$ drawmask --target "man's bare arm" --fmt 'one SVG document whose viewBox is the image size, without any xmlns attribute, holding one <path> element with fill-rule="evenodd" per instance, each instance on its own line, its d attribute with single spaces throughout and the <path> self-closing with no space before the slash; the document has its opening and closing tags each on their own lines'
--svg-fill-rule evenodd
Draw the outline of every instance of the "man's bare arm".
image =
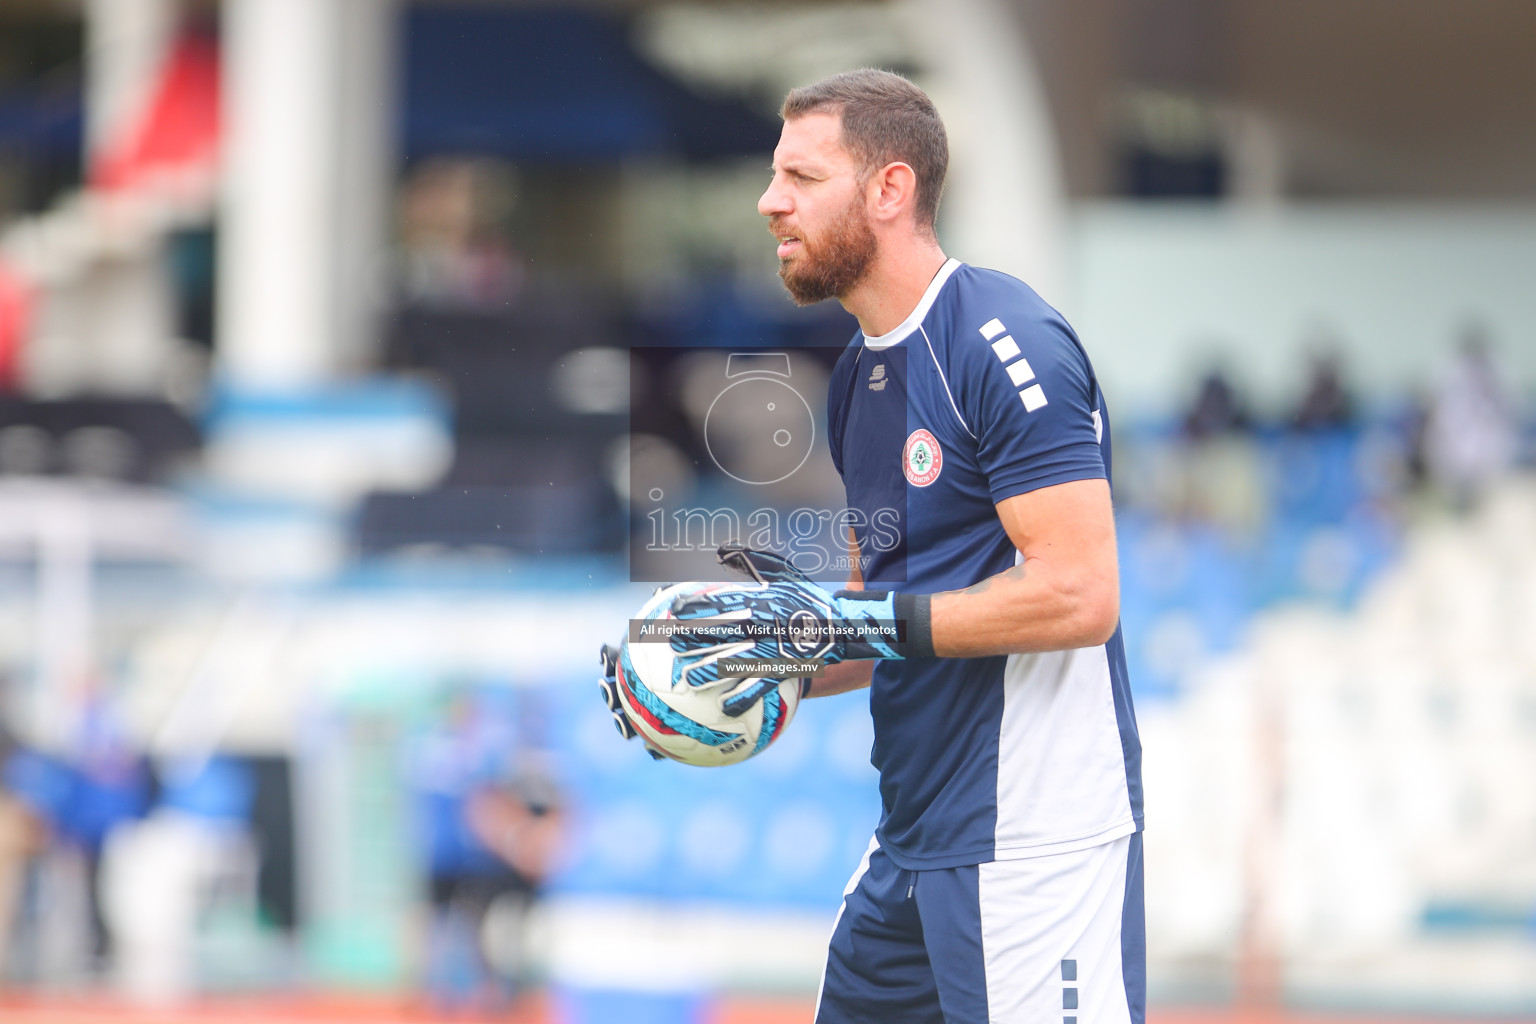
<svg viewBox="0 0 1536 1024">
<path fill-rule="evenodd" d="M 996 507 L 1007 534 L 1024 557 L 1022 563 L 964 590 L 935 594 L 930 605 L 934 655 L 942 657 L 969 657 L 1090 647 L 1106 642 L 1116 628 L 1119 614 L 1118 570 L 1112 506 L 1107 481 L 1084 480 L 1047 487 L 1000 501 Z"/>
</svg>

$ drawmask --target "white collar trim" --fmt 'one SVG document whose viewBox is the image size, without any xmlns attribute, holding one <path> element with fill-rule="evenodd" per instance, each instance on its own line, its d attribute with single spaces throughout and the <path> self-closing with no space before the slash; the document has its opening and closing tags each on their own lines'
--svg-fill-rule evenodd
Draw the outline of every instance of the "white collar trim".
<svg viewBox="0 0 1536 1024">
<path fill-rule="evenodd" d="M 881 336 L 864 336 L 864 345 L 873 350 L 883 350 L 900 342 L 916 330 L 926 317 L 938 294 L 953 272 L 961 266 L 961 261 L 950 257 L 934 276 L 917 305 L 907 317 L 895 328 Z"/>
</svg>

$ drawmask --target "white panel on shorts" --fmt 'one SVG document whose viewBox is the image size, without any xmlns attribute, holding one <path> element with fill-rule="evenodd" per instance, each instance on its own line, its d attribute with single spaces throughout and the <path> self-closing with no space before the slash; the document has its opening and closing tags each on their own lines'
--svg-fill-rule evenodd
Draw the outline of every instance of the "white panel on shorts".
<svg viewBox="0 0 1536 1024">
<path fill-rule="evenodd" d="M 979 865 L 978 888 L 989 1017 L 996 1024 L 1040 1024 L 1074 1016 L 1079 1024 L 1129 1024 L 1130 1014 L 1121 959 L 1121 933 L 1130 837 L 1124 837 L 1086 849 L 1024 860 L 996 861 Z M 1063 971 L 1063 961 L 1071 961 L 1071 970 Z"/>
<path fill-rule="evenodd" d="M 995 857 L 999 860 L 1045 855 L 1096 845 L 1130 834 L 1135 828 L 1126 776 L 1125 758 L 1115 708 L 1107 650 L 1101 647 L 1009 656 L 1004 672 L 1004 703 L 1000 728 L 996 802 Z"/>
</svg>

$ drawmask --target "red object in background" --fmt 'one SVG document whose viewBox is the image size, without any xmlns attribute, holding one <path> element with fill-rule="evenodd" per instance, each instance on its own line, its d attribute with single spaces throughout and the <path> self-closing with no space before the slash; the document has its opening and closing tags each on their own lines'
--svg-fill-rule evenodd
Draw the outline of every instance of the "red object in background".
<svg viewBox="0 0 1536 1024">
<path fill-rule="evenodd" d="M 140 122 L 107 146 L 89 173 L 91 187 L 106 191 L 130 189 L 155 172 L 210 168 L 217 156 L 220 119 L 219 53 L 216 41 L 204 31 L 185 31 L 172 47 Z"/>
<path fill-rule="evenodd" d="M 0 262 L 0 391 L 15 391 L 19 379 L 20 361 L 32 311 L 31 285 L 4 262 Z"/>
</svg>

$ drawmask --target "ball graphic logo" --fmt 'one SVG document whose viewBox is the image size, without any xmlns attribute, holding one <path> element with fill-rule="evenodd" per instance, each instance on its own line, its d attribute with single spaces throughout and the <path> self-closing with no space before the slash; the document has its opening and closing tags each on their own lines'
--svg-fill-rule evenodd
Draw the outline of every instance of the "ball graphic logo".
<svg viewBox="0 0 1536 1024">
<path fill-rule="evenodd" d="M 775 484 L 794 474 L 809 458 L 815 438 L 814 417 L 806 400 L 789 384 L 790 364 L 788 353 L 774 353 L 758 356 L 732 353 L 727 362 L 727 384 L 710 405 L 703 422 L 703 440 L 711 458 L 721 471 L 738 482 L 755 485 Z"/>
<path fill-rule="evenodd" d="M 927 429 L 918 429 L 909 436 L 904 446 L 903 457 L 903 470 L 907 480 L 914 486 L 926 487 L 937 479 L 942 469 L 942 452 L 936 438 Z"/>
</svg>

